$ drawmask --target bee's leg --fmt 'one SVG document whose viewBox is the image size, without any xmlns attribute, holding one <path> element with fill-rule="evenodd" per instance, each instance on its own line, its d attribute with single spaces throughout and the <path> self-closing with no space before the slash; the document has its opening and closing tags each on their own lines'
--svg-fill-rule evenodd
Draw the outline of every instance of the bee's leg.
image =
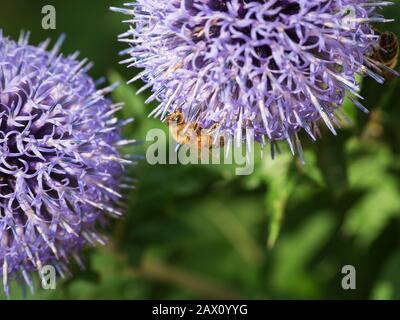
<svg viewBox="0 0 400 320">
<path fill-rule="evenodd" d="M 221 136 L 219 140 L 219 145 L 221 148 L 225 146 L 225 137 L 223 136 Z"/>
<path fill-rule="evenodd" d="M 201 129 L 200 125 L 197 121 L 196 123 L 194 123 L 193 127 L 194 133 L 195 131 L 198 135 L 200 133 Z"/>
<path fill-rule="evenodd" d="M 207 141 L 208 139 L 208 149 L 211 149 L 209 150 L 213 149 L 214 145 L 214 139 L 213 135 L 209 135 Z"/>
<path fill-rule="evenodd" d="M 203 145 L 203 137 L 200 133 L 200 135 L 197 139 L 197 146 L 198 158 L 201 162 L 203 159 L 203 151 L 204 153 L 203 148 L 204 150 Z"/>
</svg>

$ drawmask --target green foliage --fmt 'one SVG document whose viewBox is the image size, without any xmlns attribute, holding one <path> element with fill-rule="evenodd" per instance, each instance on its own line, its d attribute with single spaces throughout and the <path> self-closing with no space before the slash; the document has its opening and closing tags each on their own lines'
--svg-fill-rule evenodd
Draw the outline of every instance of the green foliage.
<svg viewBox="0 0 400 320">
<path fill-rule="evenodd" d="M 302 165 L 298 159 L 292 157 L 285 146 L 281 144 L 282 152 L 274 160 L 257 158 L 255 172 L 249 176 L 235 176 L 233 166 L 204 166 L 162 165 L 152 166 L 141 160 L 128 174 L 139 180 L 136 189 L 126 193 L 126 215 L 122 220 L 112 222 L 106 231 L 111 235 L 108 247 L 91 249 L 86 253 L 88 268 L 84 272 L 75 267 L 72 280 L 59 281 L 56 292 L 39 290 L 34 294 L 26 297 L 37 299 L 96 299 L 249 298 L 360 298 L 391 299 L 400 298 L 400 256 L 398 252 L 400 219 L 400 82 L 396 81 L 382 86 L 367 80 L 363 83 L 363 93 L 366 97 L 365 103 L 372 111 L 370 115 L 363 114 L 347 102 L 344 111 L 354 126 L 345 125 L 336 138 L 324 130 L 323 139 L 313 144 L 303 137 L 306 164 Z M 168 129 L 159 120 L 146 117 L 153 107 L 143 104 L 149 92 L 136 96 L 134 86 L 123 85 L 131 72 L 116 68 L 116 51 L 114 39 L 120 28 L 84 42 L 80 34 L 71 30 L 69 46 L 80 40 L 83 51 L 91 53 L 89 57 L 98 63 L 96 70 L 113 70 L 108 73 L 110 82 L 118 81 L 122 84 L 113 95 L 115 101 L 126 103 L 120 117 L 134 117 L 136 121 L 124 130 L 125 138 L 143 140 L 143 145 L 123 151 L 144 156 L 147 144 L 144 140 L 149 129 L 156 128 Z M 79 5 L 87 20 L 82 22 L 84 31 L 90 34 L 108 27 L 94 28 L 99 19 L 96 12 L 104 14 L 106 27 L 112 25 L 102 6 L 108 7 L 106 1 L 80 1 Z M 344 291 L 341 287 L 341 268 L 346 264 L 355 265 L 357 272 L 357 291 Z M 16 23 L 6 18 L 11 9 L 5 6 L 0 16 L 3 25 L 15 28 Z M 106 51 L 92 52 L 90 47 L 101 44 L 112 46 Z M 37 14 L 37 6 L 30 5 L 30 11 L 24 12 L 27 16 Z M 388 17 L 399 17 L 400 12 L 398 7 L 388 13 Z M 13 298 L 22 298 L 22 293 L 14 285 Z M 64 15 L 58 26 L 67 28 Z M 66 10 L 72 20 L 74 15 Z"/>
</svg>

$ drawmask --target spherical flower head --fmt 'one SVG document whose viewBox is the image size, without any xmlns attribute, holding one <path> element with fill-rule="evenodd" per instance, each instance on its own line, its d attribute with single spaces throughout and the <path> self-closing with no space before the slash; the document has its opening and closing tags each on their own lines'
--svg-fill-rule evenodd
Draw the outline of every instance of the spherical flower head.
<svg viewBox="0 0 400 320">
<path fill-rule="evenodd" d="M 322 120 L 334 134 L 342 113 L 340 109 L 347 95 L 364 111 L 363 106 L 353 98 L 360 97 L 356 74 L 369 75 L 382 82 L 378 70 L 384 68 L 365 56 L 378 39 L 369 22 L 387 22 L 376 13 L 376 6 L 386 6 L 389 2 L 356 0 L 137 0 L 125 9 L 111 8 L 131 16 L 129 31 L 121 35 L 120 40 L 130 44 L 130 49 L 123 51 L 131 57 L 123 61 L 131 66 L 145 69 L 133 81 L 140 78 L 146 82 L 144 89 L 152 88 L 153 93 L 148 101 L 156 99 L 161 103 L 152 113 L 163 118 L 179 109 L 189 121 L 198 122 L 203 129 L 217 128 L 233 137 L 237 131 L 254 130 L 255 139 L 263 144 L 287 139 L 293 151 L 299 129 L 304 129 L 313 140 L 319 135 L 318 125 Z"/>
<path fill-rule="evenodd" d="M 0 275 L 3 279 L 5 291 L 8 295 L 8 285 L 10 278 L 17 277 L 24 278 L 31 287 L 30 271 L 39 271 L 46 265 L 52 265 L 62 275 L 66 272 L 69 259 L 73 257 L 79 261 L 79 253 L 86 244 L 103 243 L 103 239 L 96 231 L 96 225 L 103 222 L 106 214 L 119 215 L 115 204 L 120 196 L 118 192 L 120 178 L 123 169 L 117 147 L 121 142 L 119 121 L 112 116 L 119 107 L 103 96 L 113 88 L 97 90 L 94 82 L 87 74 L 86 60 L 79 62 L 76 54 L 66 57 L 58 54 L 62 38 L 50 52 L 46 50 L 48 40 L 37 47 L 28 44 L 28 37 L 23 34 L 17 43 L 0 34 Z"/>
</svg>

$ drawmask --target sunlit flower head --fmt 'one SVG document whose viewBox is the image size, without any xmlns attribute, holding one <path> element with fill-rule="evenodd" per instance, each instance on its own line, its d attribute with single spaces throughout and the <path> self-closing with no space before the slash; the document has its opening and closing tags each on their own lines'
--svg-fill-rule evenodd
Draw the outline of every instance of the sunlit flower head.
<svg viewBox="0 0 400 320">
<path fill-rule="evenodd" d="M 120 41 L 128 43 L 130 47 L 122 53 L 129 56 L 123 63 L 143 69 L 132 81 L 142 79 L 146 84 L 140 91 L 151 88 L 152 93 L 147 102 L 158 100 L 160 104 L 151 114 L 164 119 L 179 108 L 187 120 L 198 122 L 203 129 L 217 128 L 230 136 L 235 136 L 235 132 L 251 128 L 255 133 L 255 139 L 263 145 L 268 142 L 287 140 L 293 151 L 297 143 L 300 151 L 298 132 L 303 128 L 314 141 L 319 135 L 318 125 L 323 121 L 334 134 L 342 115 L 341 108 L 346 96 L 365 112 L 364 107 L 356 100 L 359 96 L 358 74 L 371 76 L 380 82 L 384 81 L 378 70 L 384 67 L 365 57 L 378 38 L 370 22 L 388 22 L 376 12 L 377 7 L 391 5 L 386 1 L 342 0 L 139 0 L 127 4 L 125 9 L 111 8 L 128 16 L 129 30 L 120 36 Z"/>
</svg>

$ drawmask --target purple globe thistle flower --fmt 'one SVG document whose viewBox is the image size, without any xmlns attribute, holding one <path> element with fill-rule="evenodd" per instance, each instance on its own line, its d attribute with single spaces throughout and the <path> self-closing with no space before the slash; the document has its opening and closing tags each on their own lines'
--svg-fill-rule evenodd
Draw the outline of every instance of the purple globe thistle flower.
<svg viewBox="0 0 400 320">
<path fill-rule="evenodd" d="M 217 127 L 229 136 L 237 136 L 245 140 L 244 129 L 254 129 L 255 139 L 263 145 L 269 140 L 273 149 L 274 141 L 287 140 L 293 152 L 297 143 L 300 154 L 301 150 L 298 135 L 299 130 L 304 129 L 314 141 L 319 134 L 318 125 L 321 119 L 335 135 L 335 127 L 339 126 L 339 118 L 343 117 L 341 110 L 345 97 L 350 98 L 361 110 L 367 111 L 355 98 L 360 98 L 356 74 L 369 75 L 381 83 L 385 80 L 378 74 L 386 67 L 365 56 L 379 38 L 369 23 L 389 21 L 376 13 L 377 7 L 391 5 L 389 1 L 339 0 L 139 0 L 127 4 L 125 9 L 114 8 L 110 9 L 132 16 L 127 22 L 131 28 L 120 36 L 120 41 L 130 43 L 130 48 L 122 52 L 130 57 L 121 63 L 145 69 L 131 81 L 141 79 L 147 83 L 139 92 L 152 87 L 152 93 L 147 102 L 157 99 L 161 103 L 151 114 L 163 118 L 177 110 L 182 110 L 187 120 L 198 122 L 201 128 L 208 129 Z"/>
<path fill-rule="evenodd" d="M 5 291 L 9 295 L 9 280 L 15 277 L 24 278 L 32 290 L 32 283 L 29 275 L 31 271 L 40 271 L 44 265 L 53 265 L 61 275 L 68 272 L 67 263 L 72 256 L 80 263 L 79 253 L 86 244 L 104 243 L 104 238 L 96 233 L 96 226 L 105 221 L 106 215 L 120 216 L 117 206 L 119 185 L 124 162 L 116 148 L 129 142 L 120 139 L 120 123 L 113 115 L 122 106 L 113 103 L 104 97 L 113 87 L 97 90 L 94 81 L 86 74 L 90 66 L 76 60 L 78 53 L 65 57 L 58 54 L 63 38 L 59 40 L 51 51 L 47 51 L 48 40 L 37 47 L 28 44 L 28 36 L 23 34 L 17 43 L 5 37 L 0 33 L 0 269 Z"/>
</svg>

